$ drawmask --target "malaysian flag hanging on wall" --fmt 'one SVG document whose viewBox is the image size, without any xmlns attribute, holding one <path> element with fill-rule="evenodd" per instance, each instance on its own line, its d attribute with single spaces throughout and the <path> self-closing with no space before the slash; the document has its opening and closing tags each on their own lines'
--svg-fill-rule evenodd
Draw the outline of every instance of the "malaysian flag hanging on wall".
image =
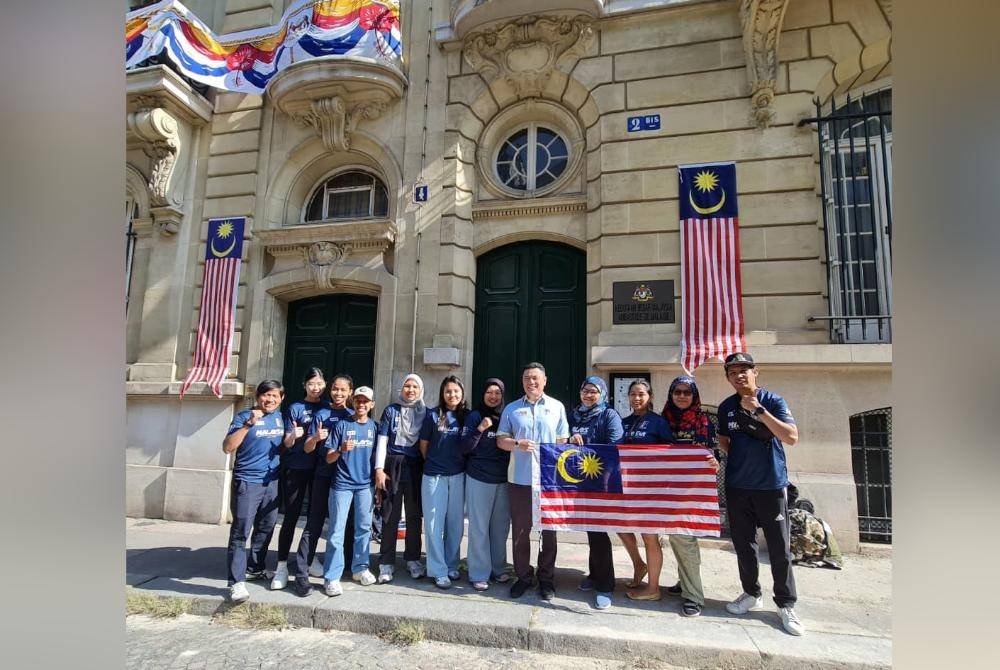
<svg viewBox="0 0 1000 670">
<path fill-rule="evenodd" d="M 597 445 L 541 444 L 540 449 L 540 529 L 547 530 L 664 533 L 717 537 L 721 534 L 716 473 L 707 463 L 709 452 L 700 445 Z"/>
<path fill-rule="evenodd" d="M 235 310 L 245 224 L 245 217 L 238 218 L 211 219 L 208 224 L 208 239 L 206 244 L 205 265 L 198 326 L 194 348 L 192 366 L 181 388 L 181 396 L 197 381 L 206 381 L 217 397 L 221 397 L 221 383 L 227 374 L 235 322 Z"/>
<path fill-rule="evenodd" d="M 714 357 L 722 360 L 731 353 L 746 350 L 741 296 L 740 251 L 735 162 L 678 166 L 681 249 L 681 287 L 682 324 L 681 358 L 683 367 L 689 374 L 708 359 Z"/>
</svg>

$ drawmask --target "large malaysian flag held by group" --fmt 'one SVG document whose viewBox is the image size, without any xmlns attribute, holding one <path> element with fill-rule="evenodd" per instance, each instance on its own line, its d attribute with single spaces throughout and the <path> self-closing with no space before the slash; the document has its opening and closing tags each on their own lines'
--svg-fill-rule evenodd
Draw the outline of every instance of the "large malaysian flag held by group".
<svg viewBox="0 0 1000 670">
<path fill-rule="evenodd" d="M 713 357 L 722 360 L 731 353 L 746 350 L 741 296 L 740 247 L 735 163 L 728 162 L 678 166 L 681 251 L 681 288 L 682 322 L 681 363 L 689 374 L 708 359 Z"/>
<path fill-rule="evenodd" d="M 707 463 L 709 452 L 700 445 L 599 445 L 541 444 L 540 449 L 540 529 L 545 530 L 665 533 L 718 537 L 720 533 L 720 515 L 715 471 Z"/>
<path fill-rule="evenodd" d="M 233 218 L 211 219 L 208 224 L 208 234 L 198 327 L 195 342 L 192 365 L 182 385 L 181 397 L 195 381 L 206 381 L 216 396 L 221 397 L 221 384 L 228 370 L 234 330 L 237 290 L 242 252 L 245 217 Z"/>
</svg>

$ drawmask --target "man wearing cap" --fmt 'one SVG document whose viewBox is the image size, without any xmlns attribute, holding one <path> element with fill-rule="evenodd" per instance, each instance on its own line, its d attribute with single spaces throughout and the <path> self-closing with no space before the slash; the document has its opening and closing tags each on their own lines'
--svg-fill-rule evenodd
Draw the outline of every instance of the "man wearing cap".
<svg viewBox="0 0 1000 670">
<path fill-rule="evenodd" d="M 786 460 L 783 444 L 794 445 L 798 439 L 797 427 L 785 401 L 781 396 L 757 386 L 757 372 L 753 358 L 746 352 L 737 352 L 727 357 L 724 366 L 727 379 L 736 392 L 719 405 L 719 446 L 727 455 L 725 475 L 727 508 L 732 540 L 737 557 L 743 593 L 725 607 L 731 614 L 744 614 L 762 605 L 756 537 L 756 529 L 760 526 L 765 536 L 774 585 L 774 598 L 783 627 L 792 635 L 802 635 L 805 629 L 794 612 L 796 590 L 792 570 L 786 488 L 788 484 Z"/>
</svg>

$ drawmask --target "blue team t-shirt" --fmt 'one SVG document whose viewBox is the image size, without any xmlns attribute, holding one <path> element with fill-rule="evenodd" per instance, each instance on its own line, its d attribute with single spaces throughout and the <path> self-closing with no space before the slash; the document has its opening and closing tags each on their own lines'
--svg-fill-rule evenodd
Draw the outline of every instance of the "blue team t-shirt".
<svg viewBox="0 0 1000 670">
<path fill-rule="evenodd" d="M 571 412 L 568 417 L 570 437 L 574 434 L 580 434 L 586 443 L 595 444 L 617 444 L 623 438 L 623 424 L 620 416 L 613 408 L 607 407 L 604 410 L 582 423 L 576 423 Z"/>
<path fill-rule="evenodd" d="M 418 444 L 419 437 L 412 445 L 406 446 L 400 446 L 395 444 L 396 436 L 400 426 L 401 416 L 401 406 L 397 403 L 392 403 L 385 408 L 379 421 L 379 435 L 387 436 L 387 453 L 392 454 L 401 454 L 410 457 L 419 457 L 420 455 Z"/>
<path fill-rule="evenodd" d="M 312 470 L 316 467 L 317 455 L 316 449 L 310 453 L 304 452 L 304 444 L 310 433 L 310 429 L 315 413 L 325 407 L 325 402 L 318 402 L 298 401 L 290 405 L 285 414 L 285 428 L 288 433 L 292 432 L 296 423 L 303 428 L 303 436 L 295 441 L 292 447 L 282 455 L 282 465 L 288 469 L 299 470 Z"/>
<path fill-rule="evenodd" d="M 254 483 L 265 484 L 277 479 L 280 463 L 280 449 L 285 433 L 284 424 L 281 412 L 276 410 L 261 417 L 248 431 L 243 441 L 235 453 L 233 472 L 233 479 Z M 234 417 L 227 434 L 231 434 L 241 428 L 251 415 L 251 410 L 244 410 L 237 413 Z"/>
<path fill-rule="evenodd" d="M 482 415 L 478 410 L 474 410 L 467 417 L 463 427 L 462 436 L 463 451 L 469 454 L 466 466 L 466 472 L 468 476 L 482 482 L 495 484 L 506 483 L 511 453 L 500 449 L 497 445 L 496 433 L 498 420 L 486 431 L 479 433 L 477 427 L 482 420 Z"/>
<path fill-rule="evenodd" d="M 777 490 L 788 486 L 786 456 L 781 442 L 776 436 L 767 441 L 758 440 L 740 429 L 735 415 L 740 408 L 740 397 L 735 394 L 723 400 L 718 409 L 719 425 L 719 435 L 730 438 L 730 447 L 726 462 L 725 477 L 727 487 L 752 490 Z M 795 423 L 785 400 L 780 396 L 759 387 L 756 395 L 759 403 L 776 418 L 786 423 Z"/>
<path fill-rule="evenodd" d="M 373 480 L 373 470 L 374 452 L 378 430 L 378 423 L 369 417 L 364 424 L 353 420 L 342 420 L 337 422 L 327 440 L 321 457 L 325 463 L 327 451 L 340 451 L 349 438 L 354 440 L 354 448 L 347 452 L 343 452 L 336 462 L 331 465 L 335 471 L 330 486 L 335 490 L 357 490 L 371 487 Z"/>
<path fill-rule="evenodd" d="M 318 430 L 320 426 L 326 427 L 331 434 L 338 422 L 353 417 L 353 410 L 345 407 L 337 409 L 328 406 L 317 410 L 310 428 L 309 435 L 314 435 Z M 319 442 L 314 450 L 316 454 L 316 465 L 315 476 L 326 477 L 333 477 L 334 471 L 334 466 L 326 462 L 323 447 L 325 443 Z"/>
<path fill-rule="evenodd" d="M 631 414 L 622 420 L 624 434 L 621 444 L 668 444 L 673 442 L 673 435 L 668 422 L 663 416 L 648 410 L 641 416 Z"/>
<path fill-rule="evenodd" d="M 441 408 L 434 408 L 427 411 L 419 436 L 419 440 L 425 440 L 429 441 L 424 468 L 424 474 L 430 476 L 450 476 L 459 474 L 465 471 L 465 455 L 463 451 L 461 441 L 462 425 L 456 417 L 454 412 L 448 410 L 444 427 L 439 426 Z"/>
</svg>

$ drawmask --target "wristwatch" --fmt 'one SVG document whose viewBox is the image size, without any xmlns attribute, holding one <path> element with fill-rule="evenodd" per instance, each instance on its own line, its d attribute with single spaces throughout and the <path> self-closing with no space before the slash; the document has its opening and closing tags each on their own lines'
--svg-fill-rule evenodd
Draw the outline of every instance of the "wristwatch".
<svg viewBox="0 0 1000 670">
<path fill-rule="evenodd" d="M 765 408 L 762 406 L 758 406 L 757 408 L 753 410 L 753 415 L 756 416 L 760 416 L 765 412 Z"/>
</svg>

